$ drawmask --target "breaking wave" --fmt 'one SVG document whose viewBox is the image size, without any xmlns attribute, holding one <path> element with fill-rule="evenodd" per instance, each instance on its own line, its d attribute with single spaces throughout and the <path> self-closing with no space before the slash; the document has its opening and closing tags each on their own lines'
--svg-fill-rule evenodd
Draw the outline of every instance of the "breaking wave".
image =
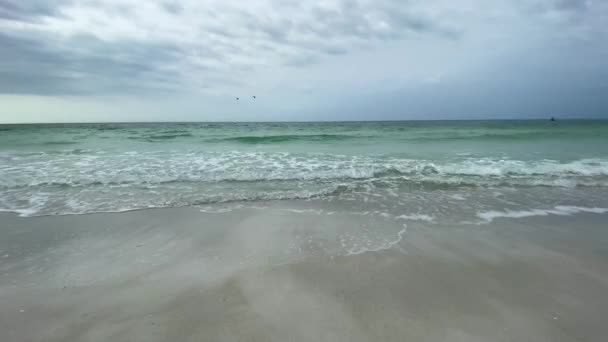
<svg viewBox="0 0 608 342">
<path fill-rule="evenodd" d="M 566 162 L 550 160 L 530 161 L 482 159 L 469 159 L 453 161 L 437 161 L 375 157 L 345 156 L 338 155 L 249 152 L 193 152 L 189 153 L 129 152 L 118 154 L 101 154 L 80 150 L 76 153 L 54 154 L 40 153 L 0 154 L 0 187 L 7 188 L 38 186 L 87 186 L 104 185 L 113 186 L 208 182 L 313 181 L 341 181 L 391 178 L 406 181 L 444 184 L 491 185 L 598 186 L 608 185 L 608 159 L 584 159 Z"/>
<path fill-rule="evenodd" d="M 173 207 L 240 201 L 255 201 L 324 198 L 334 198 L 362 194 L 366 196 L 398 196 L 420 190 L 426 193 L 457 190 L 462 188 L 507 187 L 548 187 L 552 188 L 608 187 L 608 159 L 583 159 L 565 162 L 550 160 L 536 160 L 530 161 L 493 159 L 423 160 L 378 156 L 354 156 L 313 153 L 236 152 L 197 152 L 153 151 L 109 152 L 79 149 L 61 153 L 49 152 L 0 152 L 0 211 L 13 211 L 25 216 L 67 214 L 133 210 L 146 208 Z M 417 216 L 417 220 L 428 220 L 427 216 Z"/>
</svg>

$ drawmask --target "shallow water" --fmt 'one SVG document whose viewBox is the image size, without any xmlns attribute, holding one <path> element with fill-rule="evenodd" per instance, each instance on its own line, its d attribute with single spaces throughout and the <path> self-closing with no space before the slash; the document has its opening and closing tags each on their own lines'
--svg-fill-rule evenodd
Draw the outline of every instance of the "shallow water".
<svg viewBox="0 0 608 342">
<path fill-rule="evenodd" d="M 415 122 L 321 123 L 205 123 L 0 125 L 0 211 L 16 212 L 23 216 L 74 214 L 123 211 L 155 207 L 176 207 L 228 202 L 232 205 L 254 205 L 258 201 L 296 199 L 334 202 L 347 210 L 440 221 L 462 222 L 483 221 L 491 213 L 499 213 L 557 211 L 556 206 L 567 206 L 593 210 L 608 207 L 608 121 L 420 121 Z"/>
</svg>

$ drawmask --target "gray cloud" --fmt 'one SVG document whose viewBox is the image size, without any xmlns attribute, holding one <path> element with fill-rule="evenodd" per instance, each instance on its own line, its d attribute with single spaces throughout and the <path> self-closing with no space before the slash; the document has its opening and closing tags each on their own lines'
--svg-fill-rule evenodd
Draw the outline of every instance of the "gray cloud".
<svg viewBox="0 0 608 342">
<path fill-rule="evenodd" d="M 183 7 L 176 1 L 165 1 L 160 4 L 162 8 L 169 12 L 170 13 L 177 15 L 181 13 L 183 11 Z"/>
<path fill-rule="evenodd" d="M 40 18 L 42 16 L 54 16 L 59 15 L 58 9 L 63 5 L 68 4 L 72 0 L 0 0 L 0 19 L 23 21 L 33 21 Z"/>
<path fill-rule="evenodd" d="M 138 2 L 131 0 L 105 2 L 61 0 L 47 1 L 36 0 L 14 1 L 0 0 L 0 23 L 4 33 L 0 38 L 4 42 L 3 59 L 0 65 L 4 78 L 0 82 L 0 91 L 7 93 L 31 93 L 36 94 L 113 92 L 182 86 L 203 89 L 210 88 L 210 82 L 233 83 L 247 71 L 255 70 L 257 66 L 275 64 L 301 68 L 317 63 L 327 56 L 345 55 L 377 41 L 406 39 L 410 35 L 430 34 L 454 38 L 452 33 L 424 15 L 411 12 L 407 4 L 397 0 L 365 1 L 329 1 L 330 6 L 315 3 L 278 0 L 263 2 L 267 7 L 241 6 L 239 2 L 225 4 L 221 1 L 201 5 L 194 1 L 163 0 L 143 6 Z M 17 22 L 31 23 L 22 28 Z"/>
<path fill-rule="evenodd" d="M 73 37 L 66 48 L 59 42 L 48 41 L 39 37 L 14 37 L 0 34 L 0 54 L 3 58 L 0 68 L 0 93 L 28 93 L 49 95 L 58 94 L 83 94 L 160 89 L 170 90 L 176 86 L 177 75 L 173 72 L 162 70 L 162 66 L 174 62 L 179 56 L 179 50 L 170 45 L 148 45 L 140 46 L 123 42 L 108 44 L 90 36 Z M 79 46 L 77 51 L 69 46 Z"/>
<path fill-rule="evenodd" d="M 574 110 L 576 104 L 589 110 L 607 108 L 606 102 L 599 94 L 606 89 L 608 50 L 604 47 L 608 37 L 608 3 L 604 1 L 562 0 L 468 0 L 459 4 L 449 0 L 327 0 L 323 1 L 269 0 L 246 1 L 229 0 L 0 0 L 0 94 L 22 94 L 51 96 L 78 95 L 83 99 L 95 95 L 132 95 L 143 101 L 171 91 L 171 98 L 191 99 L 193 111 L 198 110 L 200 97 L 208 96 L 215 109 L 223 106 L 236 117 L 238 113 L 222 100 L 253 89 L 257 95 L 266 90 L 277 100 L 267 107 L 278 113 L 314 111 L 324 120 L 329 113 L 356 113 L 362 117 L 383 105 L 391 119 L 416 109 L 425 113 L 474 111 L 531 113 L 558 106 Z M 508 107 L 498 102 L 504 93 L 513 94 L 512 104 Z M 356 107 L 349 112 L 327 107 L 329 103 L 345 109 L 354 103 Z M 401 89 L 406 95 L 396 95 L 395 89 Z"/>
<path fill-rule="evenodd" d="M 590 1 L 586 0 L 558 0 L 554 2 L 554 7 L 559 10 L 576 11 L 584 11 L 588 10 Z"/>
<path fill-rule="evenodd" d="M 520 0 L 520 2 L 530 13 L 538 13 L 562 16 L 565 22 L 582 19 L 587 16 L 598 14 L 601 14 L 605 9 L 606 6 L 597 1 L 593 2 L 589 0 L 540 0 L 526 1 Z M 592 13 L 595 11 L 599 11 L 600 13 Z"/>
</svg>

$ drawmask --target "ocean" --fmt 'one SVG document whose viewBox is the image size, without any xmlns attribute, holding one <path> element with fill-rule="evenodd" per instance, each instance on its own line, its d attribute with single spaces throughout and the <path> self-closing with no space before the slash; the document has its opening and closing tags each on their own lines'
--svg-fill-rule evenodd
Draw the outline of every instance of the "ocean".
<svg viewBox="0 0 608 342">
<path fill-rule="evenodd" d="M 127 211 L 151 208 L 179 207 L 224 208 L 260 207 L 269 202 L 288 203 L 292 200 L 315 203 L 315 210 L 323 209 L 431 222 L 482 223 L 505 217 L 568 215 L 579 212 L 606 212 L 608 207 L 608 121 L 577 120 L 549 121 L 433 121 L 286 123 L 137 123 L 0 125 L 0 211 L 17 213 L 21 216 L 64 215 Z"/>
</svg>

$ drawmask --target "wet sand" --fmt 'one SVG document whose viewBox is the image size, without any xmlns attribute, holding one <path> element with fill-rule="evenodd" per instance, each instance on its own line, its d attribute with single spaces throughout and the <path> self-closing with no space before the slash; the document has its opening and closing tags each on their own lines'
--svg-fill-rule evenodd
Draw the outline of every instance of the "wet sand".
<svg viewBox="0 0 608 342">
<path fill-rule="evenodd" d="M 310 209 L 289 211 L 276 209 L 271 202 L 263 209 L 203 212 L 195 208 L 148 210 L 125 213 L 23 218 L 8 213 L 0 216 L 0 340 L 8 342 L 43 341 L 605 341 L 608 312 L 608 215 L 583 214 L 496 220 L 486 225 L 440 225 L 427 222 L 406 222 L 347 214 L 322 215 Z"/>
</svg>

